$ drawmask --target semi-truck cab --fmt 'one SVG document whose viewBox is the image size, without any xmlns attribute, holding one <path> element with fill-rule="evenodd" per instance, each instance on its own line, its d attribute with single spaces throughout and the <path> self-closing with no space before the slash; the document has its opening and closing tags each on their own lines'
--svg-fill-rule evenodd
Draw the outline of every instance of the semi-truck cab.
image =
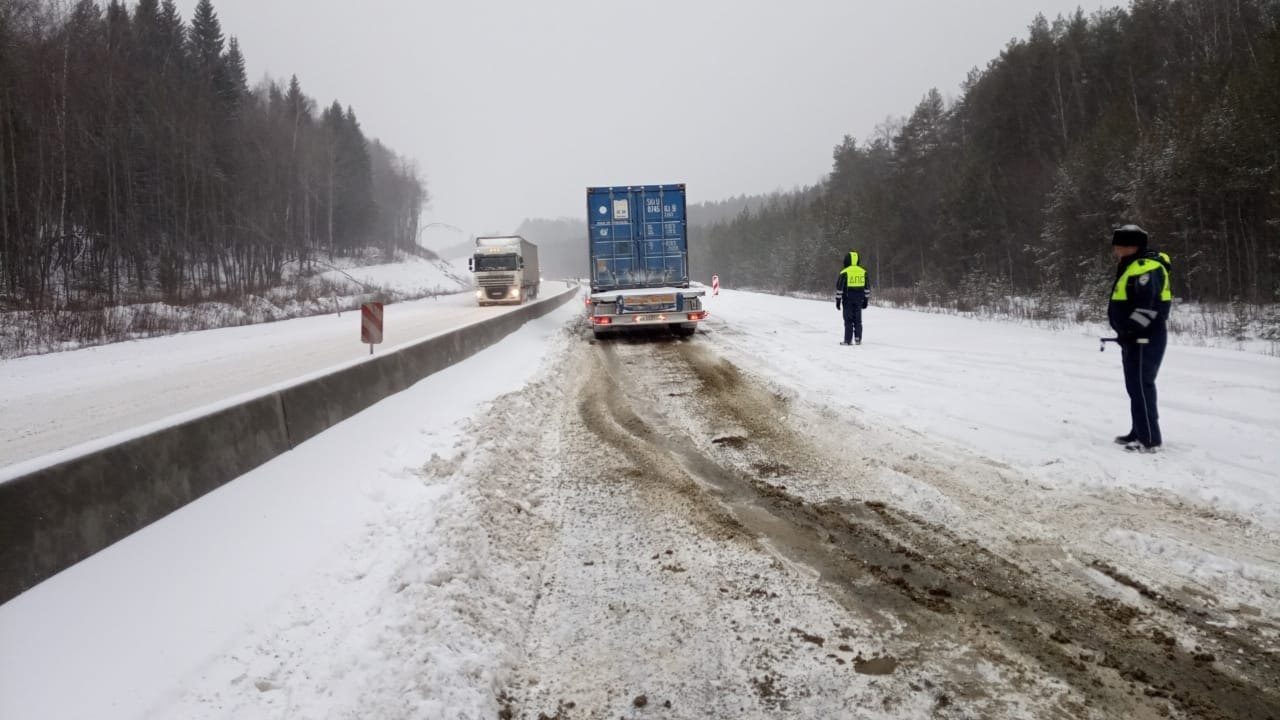
<svg viewBox="0 0 1280 720">
<path fill-rule="evenodd" d="M 477 301 L 482 306 L 499 303 L 510 304 L 520 304 L 527 298 L 537 298 L 540 279 L 540 270 L 536 246 L 520 236 L 483 236 L 476 238 L 476 250 L 469 263 L 473 276 Z"/>
</svg>

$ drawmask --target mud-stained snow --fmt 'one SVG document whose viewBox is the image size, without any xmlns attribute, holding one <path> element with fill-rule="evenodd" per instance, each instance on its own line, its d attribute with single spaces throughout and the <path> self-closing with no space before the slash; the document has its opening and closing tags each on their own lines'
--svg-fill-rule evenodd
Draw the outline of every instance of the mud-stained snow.
<svg viewBox="0 0 1280 720">
<path fill-rule="evenodd" d="M 692 340 L 651 337 L 594 342 L 574 302 L 485 352 L 384 402 L 0 608 L 0 716 L 7 718 L 704 718 L 1043 718 L 1261 718 L 1280 715 L 1280 420 L 1278 360 L 1222 350 L 1171 347 L 1161 379 L 1166 453 L 1131 456 L 1111 443 L 1126 410 L 1117 358 L 1081 335 L 872 308 L 862 347 L 840 347 L 838 314 L 826 303 L 723 292 L 709 301 L 713 317 Z"/>
</svg>

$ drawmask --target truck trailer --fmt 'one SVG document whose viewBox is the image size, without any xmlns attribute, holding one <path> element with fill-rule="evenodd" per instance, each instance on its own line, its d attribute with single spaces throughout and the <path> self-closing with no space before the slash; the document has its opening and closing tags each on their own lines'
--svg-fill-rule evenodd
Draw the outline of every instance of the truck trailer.
<svg viewBox="0 0 1280 720">
<path fill-rule="evenodd" d="M 685 185 L 681 184 L 662 185 L 587 187 L 590 274 L 589 317 L 596 338 L 640 328 L 666 327 L 678 335 L 692 335 L 707 314 L 702 305 L 705 289 L 690 287 L 689 276 Z"/>
<path fill-rule="evenodd" d="M 476 238 L 476 250 L 468 265 L 473 274 L 476 297 L 481 306 L 492 304 L 521 304 L 527 298 L 537 298 L 540 279 L 540 268 L 538 260 L 537 247 L 520 236 L 483 236 Z"/>
</svg>

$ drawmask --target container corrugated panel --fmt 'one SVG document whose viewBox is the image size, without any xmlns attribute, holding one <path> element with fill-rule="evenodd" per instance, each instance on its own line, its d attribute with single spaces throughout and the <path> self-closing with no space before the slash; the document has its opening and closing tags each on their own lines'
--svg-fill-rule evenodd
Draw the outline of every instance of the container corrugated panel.
<svg viewBox="0 0 1280 720">
<path fill-rule="evenodd" d="M 687 287 L 689 282 L 685 185 L 681 184 L 665 185 L 597 187 L 587 189 L 587 200 L 592 286 L 594 291 L 651 287 Z"/>
</svg>

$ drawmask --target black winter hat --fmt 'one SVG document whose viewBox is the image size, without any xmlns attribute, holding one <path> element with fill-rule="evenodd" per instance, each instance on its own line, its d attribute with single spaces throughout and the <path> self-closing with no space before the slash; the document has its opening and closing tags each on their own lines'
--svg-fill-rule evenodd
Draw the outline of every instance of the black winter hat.
<svg viewBox="0 0 1280 720">
<path fill-rule="evenodd" d="M 1137 247 L 1144 250 L 1148 244 L 1148 236 L 1145 230 L 1138 226 L 1133 224 L 1127 224 L 1114 230 L 1113 234 L 1112 245 L 1116 246 Z"/>
</svg>

